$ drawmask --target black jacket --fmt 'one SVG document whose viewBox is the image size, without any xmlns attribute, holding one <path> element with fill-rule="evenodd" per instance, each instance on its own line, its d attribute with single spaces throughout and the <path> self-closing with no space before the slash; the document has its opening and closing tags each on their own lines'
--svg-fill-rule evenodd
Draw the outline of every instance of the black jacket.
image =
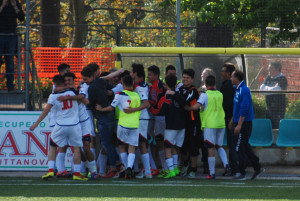
<svg viewBox="0 0 300 201">
<path fill-rule="evenodd" d="M 18 0 L 16 0 L 16 4 L 19 10 L 19 13 L 16 13 L 15 10 L 10 3 L 6 6 L 5 6 L 0 14 L 0 33 L 16 33 L 17 21 L 18 18 L 20 22 L 21 21 L 24 21 L 25 17 L 25 15 L 20 4 Z M 2 5 L 3 0 L 0 0 L 0 5 Z"/>
<path fill-rule="evenodd" d="M 225 114 L 225 120 L 229 122 L 233 115 L 233 102 L 235 91 L 231 80 L 227 80 L 223 82 L 222 81 L 222 85 L 220 91 L 223 95 L 223 107 Z"/>
</svg>

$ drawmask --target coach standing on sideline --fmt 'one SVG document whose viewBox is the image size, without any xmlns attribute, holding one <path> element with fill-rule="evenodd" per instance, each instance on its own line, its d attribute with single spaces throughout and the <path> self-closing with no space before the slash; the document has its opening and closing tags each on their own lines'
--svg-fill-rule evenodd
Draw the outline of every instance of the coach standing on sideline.
<svg viewBox="0 0 300 201">
<path fill-rule="evenodd" d="M 233 72 L 233 73 L 231 78 L 232 82 L 236 87 L 234 98 L 233 118 L 230 123 L 230 127 L 234 127 L 234 144 L 238 155 L 239 167 L 239 172 L 235 173 L 234 179 L 241 180 L 245 180 L 246 171 L 245 173 L 246 165 L 246 155 L 251 162 L 253 166 L 255 171 L 251 179 L 255 179 L 260 173 L 264 171 L 259 162 L 259 158 L 255 154 L 252 149 L 249 143 L 249 139 L 251 135 L 252 129 L 252 121 L 254 118 L 254 113 L 251 93 L 249 89 L 244 82 L 244 72 L 237 70 Z"/>
<path fill-rule="evenodd" d="M 233 138 L 234 138 L 232 130 L 228 127 L 230 121 L 233 115 L 233 102 L 235 91 L 231 80 L 231 76 L 233 72 L 235 69 L 234 65 L 231 63 L 224 63 L 221 73 L 222 79 L 223 80 L 222 85 L 220 91 L 223 95 L 223 107 L 225 114 L 225 120 L 227 139 L 227 144 L 229 151 L 229 160 L 230 168 L 228 167 L 227 166 L 223 175 L 224 176 L 228 176 L 232 175 L 237 172 L 237 167 L 236 158 L 237 158 L 233 142 Z"/>
<path fill-rule="evenodd" d="M 17 19 L 24 22 L 25 15 L 20 4 L 17 0 L 0 0 L 0 56 L 4 55 L 5 59 L 6 67 L 6 71 L 7 85 L 8 91 L 14 91 L 14 83 L 13 85 L 14 77 L 14 57 L 16 52 L 17 44 L 17 34 L 16 36 Z"/>
</svg>

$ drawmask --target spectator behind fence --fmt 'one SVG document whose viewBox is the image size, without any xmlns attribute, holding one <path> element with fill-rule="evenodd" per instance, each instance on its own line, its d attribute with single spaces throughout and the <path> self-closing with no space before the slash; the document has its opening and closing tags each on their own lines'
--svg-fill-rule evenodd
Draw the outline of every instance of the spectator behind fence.
<svg viewBox="0 0 300 201">
<path fill-rule="evenodd" d="M 1 59 L 4 54 L 6 69 L 6 73 L 7 83 L 6 81 L 8 91 L 14 91 L 14 83 L 13 85 L 14 77 L 14 54 L 16 53 L 17 41 L 16 29 L 17 25 L 17 18 L 20 21 L 24 21 L 25 15 L 20 4 L 17 0 L 0 0 L 0 53 Z"/>
<path fill-rule="evenodd" d="M 286 98 L 285 94 L 267 94 L 266 97 L 266 118 L 268 118 L 271 120 L 273 129 L 278 129 L 280 120 L 284 118 L 285 114 L 286 106 Z M 286 78 L 281 72 L 282 67 L 280 62 L 272 62 L 269 66 L 268 71 L 269 69 L 269 73 L 264 82 L 260 87 L 260 90 L 271 91 L 277 91 L 286 90 L 287 88 L 287 80 Z"/>
</svg>

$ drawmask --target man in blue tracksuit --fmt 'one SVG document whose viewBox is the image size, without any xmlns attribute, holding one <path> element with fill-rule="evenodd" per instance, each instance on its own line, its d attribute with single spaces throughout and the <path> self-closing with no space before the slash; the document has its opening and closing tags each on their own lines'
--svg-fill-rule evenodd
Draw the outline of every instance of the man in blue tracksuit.
<svg viewBox="0 0 300 201">
<path fill-rule="evenodd" d="M 244 82 L 244 72 L 237 70 L 233 72 L 231 79 L 236 88 L 234 98 L 233 114 L 233 118 L 230 124 L 233 129 L 234 127 L 234 143 L 238 156 L 239 168 L 238 166 L 239 172 L 235 173 L 234 179 L 245 180 L 246 171 L 245 173 L 246 165 L 246 156 L 248 157 L 252 164 L 255 171 L 251 179 L 255 179 L 260 173 L 264 171 L 259 162 L 259 158 L 255 154 L 252 149 L 249 143 L 249 139 L 251 135 L 252 129 L 252 121 L 254 118 L 254 113 L 251 93 L 249 89 Z"/>
</svg>

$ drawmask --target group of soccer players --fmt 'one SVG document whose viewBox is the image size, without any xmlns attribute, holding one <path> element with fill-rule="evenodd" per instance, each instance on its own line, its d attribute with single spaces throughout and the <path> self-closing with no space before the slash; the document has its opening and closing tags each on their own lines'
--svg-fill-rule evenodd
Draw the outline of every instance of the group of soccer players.
<svg viewBox="0 0 300 201">
<path fill-rule="evenodd" d="M 184 69 L 181 82 L 177 80 L 176 69 L 173 65 L 167 65 L 164 82 L 160 78 L 160 69 L 154 65 L 147 68 L 147 85 L 145 67 L 141 64 L 132 64 L 130 71 L 119 70 L 109 73 L 105 72 L 100 75 L 99 66 L 93 62 L 82 69 L 81 73 L 83 80 L 79 87 L 74 85 L 75 75 L 70 70 L 70 66 L 62 63 L 58 68 L 59 74 L 53 78 L 53 92 L 49 97 L 46 107 L 34 125 L 29 129 L 34 130 L 49 113 L 52 130 L 50 138 L 50 148 L 48 158 L 48 172 L 42 178 L 47 179 L 55 176 L 55 170 L 57 169 L 56 177 L 71 177 L 75 180 L 94 180 L 100 177 L 107 178 L 151 178 L 155 176 L 162 178 L 171 178 L 179 175 L 194 178 L 197 170 L 197 159 L 201 148 L 204 171 L 207 175 L 207 179 L 215 179 L 215 148 L 223 163 L 225 171 L 223 176 L 231 175 L 226 153 L 222 146 L 225 130 L 225 116 L 222 104 L 223 100 L 222 94 L 215 89 L 216 79 L 214 75 L 209 73 L 209 69 L 205 69 L 202 74 L 202 80 L 205 84 L 205 92 L 201 93 L 193 84 L 195 73 L 193 69 Z M 68 146 L 73 150 L 73 174 L 67 171 L 65 165 L 65 156 Z M 161 169 L 159 170 L 153 157 L 149 143 L 149 139 L 156 144 L 160 161 Z M 95 118 L 98 122 L 97 126 L 100 137 L 101 150 L 97 158 L 95 149 L 96 145 Z M 143 167 L 139 167 L 139 160 L 142 160 Z M 112 118 L 114 125 L 110 126 Z"/>
</svg>

